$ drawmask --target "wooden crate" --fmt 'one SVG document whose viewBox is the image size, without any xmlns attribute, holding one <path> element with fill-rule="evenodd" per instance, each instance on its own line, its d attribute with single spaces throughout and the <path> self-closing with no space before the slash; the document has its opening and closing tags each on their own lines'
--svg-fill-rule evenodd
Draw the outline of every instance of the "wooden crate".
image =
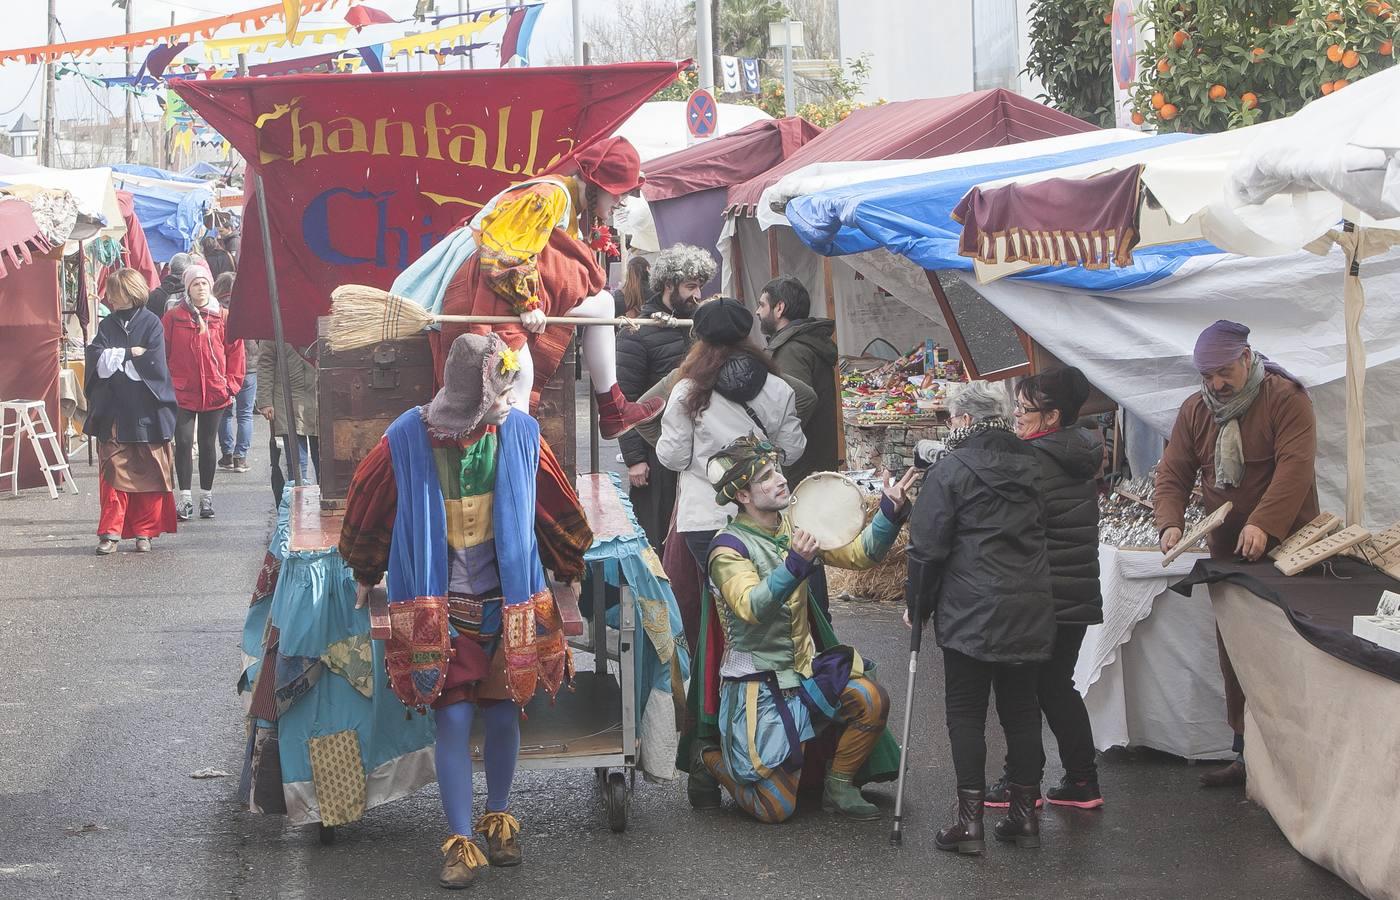
<svg viewBox="0 0 1400 900">
<path fill-rule="evenodd" d="M 326 509 L 342 506 L 356 467 L 380 440 L 388 426 L 407 408 L 429 402 L 437 389 L 429 338 L 427 334 L 336 353 L 322 339 L 318 357 L 318 383 L 321 503 Z M 544 435 L 567 472 L 576 473 L 575 354 L 571 346 L 552 381 L 544 388 L 536 415 Z M 320 320 L 323 334 L 327 319 Z"/>
</svg>

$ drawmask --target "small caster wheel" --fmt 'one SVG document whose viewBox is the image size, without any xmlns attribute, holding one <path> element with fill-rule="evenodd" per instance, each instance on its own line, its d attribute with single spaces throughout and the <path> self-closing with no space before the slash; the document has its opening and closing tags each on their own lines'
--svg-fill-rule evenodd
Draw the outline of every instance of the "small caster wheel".
<svg viewBox="0 0 1400 900">
<path fill-rule="evenodd" d="M 317 826 L 319 830 L 318 835 L 320 844 L 324 846 L 329 846 L 336 843 L 337 835 L 335 826 L 326 826 L 322 823 Z"/>
<path fill-rule="evenodd" d="M 611 772 L 607 778 L 606 798 L 608 822 L 610 829 L 615 833 L 621 833 L 626 831 L 629 799 L 626 779 L 622 772 Z"/>
</svg>

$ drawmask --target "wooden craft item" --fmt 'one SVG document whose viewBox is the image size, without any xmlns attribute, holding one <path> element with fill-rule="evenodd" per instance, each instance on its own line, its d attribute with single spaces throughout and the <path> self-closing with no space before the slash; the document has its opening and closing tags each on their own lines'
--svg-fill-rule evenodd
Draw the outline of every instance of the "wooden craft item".
<svg viewBox="0 0 1400 900">
<path fill-rule="evenodd" d="M 1184 534 L 1175 546 L 1164 555 L 1162 562 L 1163 569 L 1167 567 L 1176 559 L 1220 526 L 1233 508 L 1232 502 L 1227 501 Z"/>
<path fill-rule="evenodd" d="M 1342 524 L 1341 519 L 1332 513 L 1323 513 L 1286 538 L 1280 545 L 1268 553 L 1269 557 L 1276 560 L 1300 550 L 1340 529 Z"/>
<path fill-rule="evenodd" d="M 1359 525 L 1353 525 L 1309 545 L 1298 551 L 1278 559 L 1275 563 L 1276 568 L 1285 575 L 1292 576 L 1337 555 L 1371 537 L 1370 532 Z"/>
<path fill-rule="evenodd" d="M 1396 523 L 1377 534 L 1369 540 L 1346 551 L 1345 555 L 1374 565 L 1375 560 L 1400 544 L 1400 523 Z"/>
<path fill-rule="evenodd" d="M 1400 580 L 1400 543 L 1369 561 L 1373 566 L 1393 578 Z"/>
</svg>

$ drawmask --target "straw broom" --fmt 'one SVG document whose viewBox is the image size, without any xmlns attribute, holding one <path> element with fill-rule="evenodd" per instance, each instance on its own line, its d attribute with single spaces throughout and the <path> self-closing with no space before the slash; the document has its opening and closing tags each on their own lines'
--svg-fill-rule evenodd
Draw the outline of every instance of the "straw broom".
<svg viewBox="0 0 1400 900">
<path fill-rule="evenodd" d="M 332 293 L 332 308 L 327 333 L 330 348 L 337 352 L 353 349 L 384 341 L 400 339 L 417 335 L 435 324 L 448 323 L 483 324 L 519 324 L 519 316 L 457 315 L 434 315 L 413 301 L 371 286 L 351 284 L 338 287 Z M 691 327 L 690 319 L 660 318 L 646 319 L 552 316 L 545 319 L 547 325 L 599 325 L 629 327 L 648 325 L 672 327 Z"/>
</svg>

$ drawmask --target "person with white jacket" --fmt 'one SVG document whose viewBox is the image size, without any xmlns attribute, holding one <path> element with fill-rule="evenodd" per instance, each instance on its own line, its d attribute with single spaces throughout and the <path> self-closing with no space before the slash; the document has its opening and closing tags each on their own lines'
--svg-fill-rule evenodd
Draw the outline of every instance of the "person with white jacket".
<svg viewBox="0 0 1400 900">
<path fill-rule="evenodd" d="M 676 527 L 703 573 L 711 539 L 729 520 L 725 509 L 716 505 L 707 469 L 710 458 L 742 436 L 750 434 L 773 445 L 785 466 L 798 460 L 806 449 L 806 439 L 797 415 L 794 390 L 779 376 L 775 363 L 750 339 L 754 315 L 739 301 L 726 297 L 703 303 L 694 314 L 695 341 L 680 368 L 680 378 L 667 401 L 656 451 L 660 464 L 678 472 Z"/>
</svg>

